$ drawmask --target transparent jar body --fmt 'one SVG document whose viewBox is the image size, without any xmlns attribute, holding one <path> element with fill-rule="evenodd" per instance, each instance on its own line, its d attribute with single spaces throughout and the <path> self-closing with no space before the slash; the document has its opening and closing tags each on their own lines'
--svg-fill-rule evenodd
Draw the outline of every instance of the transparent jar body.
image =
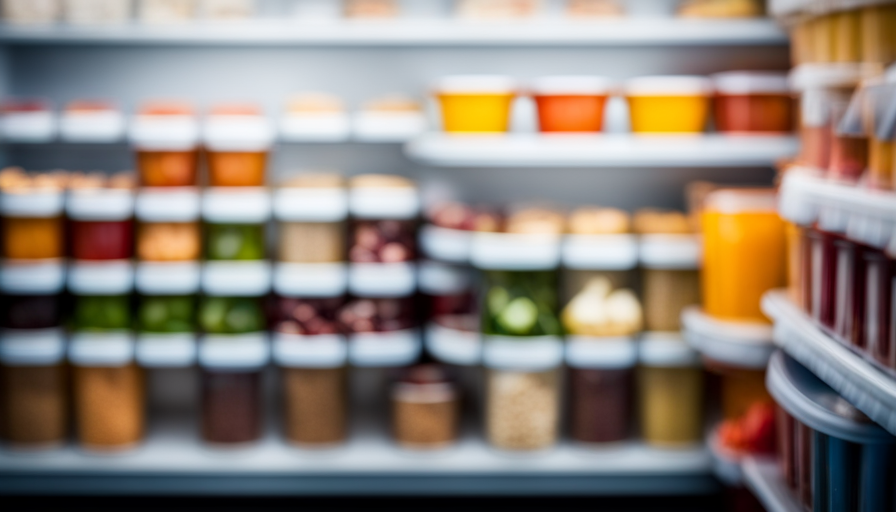
<svg viewBox="0 0 896 512">
<path fill-rule="evenodd" d="M 0 299 L 0 328 L 11 329 L 47 329 L 61 326 L 64 306 L 62 295 L 2 295 Z"/>
<path fill-rule="evenodd" d="M 349 237 L 348 260 L 354 263 L 398 263 L 412 261 L 416 258 L 416 220 L 395 220 L 355 219 L 349 223 Z"/>
<path fill-rule="evenodd" d="M 219 187 L 259 187 L 264 185 L 268 156 L 267 151 L 255 152 L 240 152 L 208 151 L 206 155 L 208 164 L 210 186 Z"/>
<path fill-rule="evenodd" d="M 545 449 L 555 444 L 558 437 L 558 432 L 560 405 L 560 370 L 556 368 L 540 371 L 525 371 L 494 369 L 486 369 L 486 431 L 489 442 L 496 448 L 512 451 L 529 451 Z"/>
<path fill-rule="evenodd" d="M 248 370 L 240 370 L 203 368 L 201 378 L 201 438 L 208 443 L 228 445 L 252 442 L 260 438 L 262 425 L 262 402 L 261 389 L 262 375 L 260 369 Z"/>
<path fill-rule="evenodd" d="M 552 270 L 542 271 L 513 271 L 492 270 L 484 272 L 485 292 L 482 302 L 482 331 L 484 335 L 532 337 L 530 336 L 559 336 L 563 333 L 558 314 L 557 272 Z"/>
<path fill-rule="evenodd" d="M 68 433 L 69 405 L 68 374 L 64 365 L 16 365 L 2 364 L 0 368 L 0 422 L 4 441 L 14 447 L 33 449 L 60 446 L 66 439 Z"/>
<path fill-rule="evenodd" d="M 65 222 L 62 217 L 40 218 L 6 217 L 2 219 L 3 253 L 4 257 L 10 259 L 41 259 L 60 258 L 65 256 Z"/>
<path fill-rule="evenodd" d="M 197 330 L 196 320 L 197 300 L 194 296 L 143 296 L 138 307 L 138 331 L 146 333 L 191 333 Z"/>
<path fill-rule="evenodd" d="M 460 409 L 458 393 L 453 384 L 446 382 L 421 383 L 417 382 L 400 382 L 393 384 L 391 396 L 392 414 L 392 429 L 395 442 L 406 448 L 427 450 L 444 448 L 457 440 Z"/>
<path fill-rule="evenodd" d="M 190 187 L 198 185 L 198 150 L 174 151 L 151 151 L 138 149 L 136 153 L 137 157 L 137 166 L 142 186 L 149 187 Z"/>
<path fill-rule="evenodd" d="M 340 222 L 315 223 L 307 222 L 281 222 L 278 254 L 279 260 L 284 262 L 299 263 L 332 263 L 344 261 L 346 257 L 345 240 L 345 224 Z"/>
<path fill-rule="evenodd" d="M 570 386 L 570 434 L 574 440 L 585 443 L 604 443 L 624 441 L 629 436 L 632 426 L 632 409 L 634 389 L 634 368 L 572 368 L 568 369 Z"/>
<path fill-rule="evenodd" d="M 343 442 L 347 438 L 348 408 L 348 391 L 347 372 L 345 367 L 337 368 L 282 368 L 283 396 L 283 416 L 285 437 L 291 442 L 303 445 L 330 445 Z"/>
<path fill-rule="evenodd" d="M 183 223 L 143 223 L 139 225 L 137 232 L 137 240 L 136 251 L 138 259 L 146 261 L 195 261 L 201 257 L 202 237 L 199 222 L 185 222 Z"/>
<path fill-rule="evenodd" d="M 206 228 L 206 242 L 205 249 L 207 259 L 218 261 L 248 261 L 265 259 L 265 226 L 261 224 L 217 224 L 207 223 Z"/>
<path fill-rule="evenodd" d="M 141 441 L 144 435 L 145 413 L 145 395 L 144 376 L 142 370 L 133 364 L 117 367 L 96 367 L 74 366 L 74 409 L 79 442 L 86 448 L 102 451 L 109 450 L 113 451 L 131 448 Z"/>
<path fill-rule="evenodd" d="M 691 367 L 676 367 L 642 366 L 638 370 L 639 414 L 641 420 L 643 438 L 647 443 L 660 446 L 673 446 L 690 445 L 702 441 L 703 429 L 703 369 Z"/>
<path fill-rule="evenodd" d="M 123 221 L 71 221 L 71 254 L 73 258 L 84 260 L 108 260 L 127 259 L 133 257 L 133 221 L 127 220 Z"/>
<path fill-rule="evenodd" d="M 700 274 L 698 270 L 661 269 L 643 268 L 641 273 L 642 279 L 642 291 L 645 327 L 649 331 L 678 331 L 681 327 L 680 317 L 684 308 L 701 302 Z"/>
<path fill-rule="evenodd" d="M 200 304 L 198 318 L 200 328 L 203 332 L 211 334 L 244 334 L 257 332 L 265 330 L 267 321 L 261 300 L 257 298 L 237 297 L 203 297 Z"/>
<path fill-rule="evenodd" d="M 72 326 L 77 331 L 113 331 L 130 329 L 132 325 L 131 303 L 130 296 L 78 296 L 74 298 L 74 310 L 72 318 Z"/>
</svg>

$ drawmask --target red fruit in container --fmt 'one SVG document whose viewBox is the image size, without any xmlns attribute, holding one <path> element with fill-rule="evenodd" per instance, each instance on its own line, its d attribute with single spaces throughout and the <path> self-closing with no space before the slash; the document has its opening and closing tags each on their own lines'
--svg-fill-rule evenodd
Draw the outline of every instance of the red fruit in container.
<svg viewBox="0 0 896 512">
<path fill-rule="evenodd" d="M 751 406 L 742 420 L 743 429 L 746 442 L 746 449 L 751 453 L 773 453 L 775 450 L 776 433 L 775 424 L 775 409 L 773 403 L 756 403 Z"/>
</svg>

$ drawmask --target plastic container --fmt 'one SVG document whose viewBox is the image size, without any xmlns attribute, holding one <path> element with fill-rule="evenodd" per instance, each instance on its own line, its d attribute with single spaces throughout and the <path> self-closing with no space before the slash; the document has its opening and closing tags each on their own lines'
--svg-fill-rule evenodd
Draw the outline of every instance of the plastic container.
<svg viewBox="0 0 896 512">
<path fill-rule="evenodd" d="M 420 264 L 419 271 L 420 291 L 424 294 L 427 307 L 425 340 L 428 352 L 440 361 L 450 364 L 463 365 L 477 364 L 481 357 L 481 347 L 479 331 L 479 317 L 472 276 L 468 268 L 429 261 L 425 261 Z"/>
<path fill-rule="evenodd" d="M 877 362 L 883 367 L 892 371 L 896 370 L 896 335 L 893 328 L 895 320 L 893 310 L 893 294 L 896 289 L 896 261 L 887 256 L 883 252 L 866 248 L 862 254 L 865 270 L 865 280 L 864 284 L 865 298 L 864 335 L 864 342 L 858 347 L 863 349 Z"/>
<path fill-rule="evenodd" d="M 812 510 L 833 511 L 849 510 L 864 511 L 891 510 L 893 505 L 892 483 L 896 475 L 892 462 L 896 454 L 896 439 L 870 420 L 801 365 L 780 352 L 772 358 L 767 377 L 767 386 L 772 395 L 787 414 L 795 419 L 794 454 L 785 453 L 786 460 L 794 460 L 796 467 L 798 497 L 802 505 Z"/>
<path fill-rule="evenodd" d="M 109 260 L 125 260 L 132 257 L 134 240 L 133 225 L 134 198 L 133 191 L 128 189 L 100 188 L 71 189 L 67 200 L 66 211 L 71 223 L 71 256 L 78 260 L 104 261 Z"/>
<path fill-rule="evenodd" d="M 646 333 L 642 340 L 640 350 L 640 364 L 637 375 L 638 405 L 643 438 L 646 443 L 662 447 L 677 447 L 690 445 L 700 442 L 703 436 L 703 373 L 698 354 L 685 343 L 677 333 Z"/>
<path fill-rule="evenodd" d="M 794 125 L 794 101 L 785 73 L 735 71 L 717 74 L 712 76 L 715 92 L 713 110 L 716 130 L 725 133 L 748 134 L 752 133 L 775 134 L 792 132 Z"/>
<path fill-rule="evenodd" d="M 134 448 L 143 439 L 145 422 L 145 395 L 144 376 L 141 369 L 134 364 L 134 340 L 128 331 L 119 330 L 108 332 L 76 332 L 71 339 L 68 356 L 73 368 L 74 407 L 76 428 L 80 445 L 85 450 L 105 452 L 116 452 Z"/>
<path fill-rule="evenodd" d="M 704 131 L 708 120 L 712 87 L 712 82 L 707 78 L 695 76 L 649 76 L 631 79 L 624 85 L 624 93 L 628 101 L 631 120 L 631 130 L 635 133 L 700 133 Z"/>
<path fill-rule="evenodd" d="M 444 77 L 433 86 L 433 92 L 441 107 L 443 130 L 450 133 L 502 133 L 507 132 L 510 124 L 511 108 L 513 101 L 517 94 L 518 86 L 511 77 L 492 75 L 460 75 Z"/>
<path fill-rule="evenodd" d="M 427 120 L 421 105 L 415 100 L 398 95 L 380 98 L 366 103 L 363 108 L 352 116 L 352 129 L 355 140 L 370 142 L 402 142 L 410 140 L 424 132 L 427 126 Z"/>
<path fill-rule="evenodd" d="M 147 295 L 140 298 L 137 313 L 137 332 L 136 359 L 141 366 L 152 368 L 157 367 L 174 368 L 190 366 L 195 362 L 196 355 L 197 307 L 197 299 L 190 295 L 179 296 L 167 295 Z"/>
<path fill-rule="evenodd" d="M 63 141 L 77 143 L 109 143 L 116 142 L 122 139 L 125 133 L 125 118 L 121 111 L 110 102 L 91 100 L 80 100 L 68 103 L 60 118 L 60 137 Z"/>
<path fill-rule="evenodd" d="M 416 450 L 435 450 L 447 447 L 454 443 L 458 437 L 460 414 L 460 397 L 456 385 L 443 367 L 432 364 L 424 364 L 405 369 L 391 386 L 390 395 L 392 414 L 392 430 L 394 439 L 401 447 Z"/>
<path fill-rule="evenodd" d="M 8 99 L 0 103 L 0 138 L 10 142 L 27 143 L 44 143 L 51 142 L 57 134 L 58 122 L 56 113 L 52 111 L 52 106 L 48 101 L 41 99 Z"/>
<path fill-rule="evenodd" d="M 533 368 L 517 369 L 490 367 L 496 363 L 487 364 L 486 377 L 486 434 L 489 442 L 493 447 L 503 450 L 519 452 L 547 449 L 556 443 L 558 435 L 560 404 L 560 370 L 549 363 L 560 363 L 559 357 L 555 360 L 548 360 L 544 362 L 548 368 L 537 369 Z"/>
<path fill-rule="evenodd" d="M 776 195 L 774 189 L 719 189 L 706 196 L 702 218 L 704 248 L 702 281 L 704 310 L 711 316 L 726 320 L 768 322 L 760 309 L 760 301 L 763 293 L 771 289 L 786 286 L 785 224 L 778 215 Z"/>
<path fill-rule="evenodd" d="M 530 89 L 537 106 L 540 131 L 545 133 L 556 132 L 600 132 L 603 126 L 604 106 L 611 91 L 612 83 L 604 77 L 580 76 L 548 76 L 534 80 L 531 84 Z"/>
<path fill-rule="evenodd" d="M 266 327 L 266 320 L 260 299 L 247 297 L 204 297 L 200 303 L 198 317 L 200 330 L 206 333 L 220 335 L 230 335 L 252 333 L 263 331 Z"/>
<path fill-rule="evenodd" d="M 681 327 L 681 313 L 687 307 L 701 302 L 700 264 L 701 256 L 701 241 L 698 236 L 690 234 L 645 234 L 640 237 L 639 254 L 642 269 L 641 274 L 642 295 L 645 329 L 649 331 L 678 331 Z"/>
<path fill-rule="evenodd" d="M 219 105 L 212 109 L 204 124 L 203 137 L 208 165 L 209 185 L 215 187 L 257 187 L 264 186 L 268 155 L 274 140 L 274 130 L 258 107 L 253 105 Z"/>
<path fill-rule="evenodd" d="M 198 182 L 198 162 L 200 134 L 199 125 L 192 107 L 188 104 L 158 102 L 146 104 L 131 122 L 129 138 L 137 153 L 137 166 L 142 186 L 153 187 L 183 187 L 196 186 Z"/>
<path fill-rule="evenodd" d="M 4 258 L 28 260 L 62 258 L 65 254 L 65 238 L 63 214 L 64 202 L 62 189 L 57 187 L 37 188 L 30 187 L 21 189 L 4 189 L 0 195 L 0 213 L 3 223 L 3 254 Z"/>
<path fill-rule="evenodd" d="M 345 228 L 344 223 L 348 214 L 348 199 L 342 178 L 337 175 L 320 174 L 299 176 L 280 187 L 275 193 L 273 201 L 273 215 L 280 223 L 278 258 L 280 262 L 305 264 L 324 263 L 337 263 L 345 260 Z"/>
<path fill-rule="evenodd" d="M 339 312 L 339 320 L 348 336 L 349 348 L 349 360 L 352 365 L 362 367 L 392 367 L 405 366 L 417 360 L 422 350 L 415 300 L 412 296 L 405 298 L 356 298 L 348 302 Z"/>
<path fill-rule="evenodd" d="M 30 331 L 4 331 L 0 340 L 0 402 L 0 430 L 4 442 L 10 448 L 28 450 L 55 448 L 64 444 L 69 428 L 69 410 L 68 373 L 64 365 L 65 349 L 63 333 L 61 329 Z"/>
<path fill-rule="evenodd" d="M 285 113 L 280 122 L 280 134 L 283 139 L 295 142 L 336 142 L 348 140 L 351 130 L 351 123 L 342 100 L 329 94 L 312 92 L 295 95 L 287 104 Z"/>
</svg>

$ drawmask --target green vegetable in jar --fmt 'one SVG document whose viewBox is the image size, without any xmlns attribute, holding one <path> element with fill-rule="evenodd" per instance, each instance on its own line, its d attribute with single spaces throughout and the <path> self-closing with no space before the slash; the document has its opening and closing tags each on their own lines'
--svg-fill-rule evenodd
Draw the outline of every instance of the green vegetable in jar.
<svg viewBox="0 0 896 512">
<path fill-rule="evenodd" d="M 199 319 L 202 330 L 208 333 L 219 334 L 237 334 L 261 331 L 265 329 L 265 323 L 264 314 L 258 299 L 248 298 L 235 298 L 209 297 L 204 299 L 200 311 Z"/>
<path fill-rule="evenodd" d="M 181 297 L 144 297 L 140 303 L 139 314 L 140 330 L 144 332 L 167 333 L 176 333 L 191 332 L 195 331 L 194 322 L 195 301 L 193 297 L 183 296 Z"/>
<path fill-rule="evenodd" d="M 256 260 L 265 258 L 264 231 L 264 225 L 220 224 L 209 224 L 206 231 L 207 235 L 207 257 L 211 260 Z"/>
<path fill-rule="evenodd" d="M 485 295 L 483 317 L 483 333 L 487 335 L 522 336 L 534 336 L 561 335 L 563 330 L 557 315 L 557 292 L 556 273 L 552 271 L 490 271 L 486 273 L 487 291 Z"/>
<path fill-rule="evenodd" d="M 125 296 L 80 296 L 76 298 L 73 319 L 73 329 L 78 330 L 119 330 L 131 328 L 131 315 L 129 297 Z"/>
</svg>

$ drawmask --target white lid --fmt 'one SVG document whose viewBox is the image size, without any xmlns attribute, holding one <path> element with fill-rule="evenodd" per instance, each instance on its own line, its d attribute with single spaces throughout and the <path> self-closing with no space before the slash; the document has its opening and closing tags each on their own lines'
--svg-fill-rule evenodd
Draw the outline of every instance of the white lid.
<svg viewBox="0 0 896 512">
<path fill-rule="evenodd" d="M 281 138 L 288 141 L 301 142 L 337 142 L 344 141 L 349 138 L 351 126 L 349 116 L 343 112 L 304 113 L 287 112 L 281 120 L 280 129 Z"/>
<path fill-rule="evenodd" d="M 560 262 L 560 236 L 554 235 L 524 234 L 490 233 L 479 232 L 474 234 L 471 255 L 471 262 L 473 266 L 483 269 L 496 270 L 550 270 L 558 267 Z"/>
<path fill-rule="evenodd" d="M 734 322 L 718 320 L 707 315 L 697 306 L 690 306 L 683 311 L 681 320 L 688 343 L 707 358 L 738 368 L 764 369 L 774 350 L 772 335 L 773 331 L 772 325 L 756 322 Z"/>
<path fill-rule="evenodd" d="M 790 89 L 787 74 L 782 72 L 740 71 L 731 71 L 711 75 L 716 92 L 720 94 L 742 95 L 755 94 L 776 94 L 789 93 Z"/>
<path fill-rule="evenodd" d="M 85 143 L 103 143 L 116 142 L 124 136 L 125 130 L 125 119 L 122 113 L 113 109 L 106 110 L 86 111 L 65 111 L 61 116 L 59 129 L 61 139 L 68 142 Z"/>
<path fill-rule="evenodd" d="M 426 131 L 427 120 L 425 116 L 417 112 L 369 111 L 365 110 L 354 115 L 352 119 L 354 138 L 359 141 L 366 142 L 401 142 L 406 141 Z"/>
<path fill-rule="evenodd" d="M 89 261 L 85 260 L 74 260 L 69 267 L 67 284 L 69 291 L 77 295 L 121 295 L 130 293 L 133 289 L 134 281 L 133 265 L 130 260 Z"/>
<path fill-rule="evenodd" d="M 704 201 L 704 210 L 726 214 L 733 214 L 749 212 L 765 212 L 776 213 L 778 209 L 777 193 L 774 189 L 769 188 L 765 189 L 720 189 L 709 192 Z"/>
<path fill-rule="evenodd" d="M 287 297 L 310 298 L 318 298 L 337 297 L 345 294 L 348 286 L 348 272 L 346 263 L 291 263 L 281 262 L 274 265 L 273 288 L 278 295 Z"/>
<path fill-rule="evenodd" d="M 390 219 L 405 220 L 417 218 L 420 207 L 420 201 L 416 188 L 410 187 L 354 187 L 349 190 L 349 212 L 355 217 L 365 219 Z"/>
<path fill-rule="evenodd" d="M 0 362 L 9 366 L 48 366 L 57 364 L 63 361 L 65 354 L 65 337 L 62 328 L 52 328 L 50 329 L 24 330 L 16 330 L 8 329 L 0 331 Z"/>
<path fill-rule="evenodd" d="M 647 76 L 632 78 L 625 82 L 624 88 L 626 96 L 689 96 L 693 95 L 706 96 L 713 92 L 712 82 L 709 78 L 701 76 L 669 75 L 667 76 Z"/>
<path fill-rule="evenodd" d="M 297 187 L 281 187 L 274 192 L 273 199 L 273 210 L 274 216 L 277 220 L 287 222 L 336 222 L 343 221 L 348 216 L 348 195 L 346 189 L 339 187 L 319 187 L 315 188 Z"/>
<path fill-rule="evenodd" d="M 811 63 L 809 64 L 802 64 L 792 69 L 789 78 L 791 88 L 798 91 L 803 91 L 811 89 L 840 88 L 851 88 L 857 86 L 862 79 L 873 77 L 880 68 L 872 64 L 850 63 Z"/>
<path fill-rule="evenodd" d="M 48 218 L 62 215 L 64 208 L 64 193 L 60 190 L 30 190 L 21 192 L 0 192 L 0 214 L 7 217 L 36 218 Z"/>
<path fill-rule="evenodd" d="M 557 367 L 563 360 L 563 343 L 561 338 L 556 336 L 513 337 L 505 336 L 491 336 L 485 335 L 483 341 L 482 364 L 489 368 L 508 370 L 535 371 L 542 371 Z"/>
<path fill-rule="evenodd" d="M 370 333 L 358 333 L 350 335 L 348 340 L 349 346 L 349 360 L 352 365 L 359 367 L 391 367 L 406 366 L 416 361 L 420 354 L 422 349 L 419 332 L 415 329 Z"/>
<path fill-rule="evenodd" d="M 201 286 L 203 293 L 212 296 L 235 297 L 256 297 L 265 295 L 271 290 L 271 266 L 267 260 L 257 260 L 253 261 L 207 261 L 202 265 Z"/>
<path fill-rule="evenodd" d="M 142 150 L 159 151 L 185 151 L 194 149 L 199 144 L 199 124 L 195 116 L 187 115 L 141 115 L 135 115 L 130 125 L 129 138 L 132 144 Z"/>
<path fill-rule="evenodd" d="M 469 267 L 464 267 L 431 261 L 421 261 L 419 265 L 419 287 L 421 292 L 433 296 L 442 296 L 462 294 L 470 290 L 472 285 Z"/>
<path fill-rule="evenodd" d="M 702 249 L 702 241 L 698 235 L 686 234 L 648 234 L 640 236 L 639 258 L 642 266 L 646 268 L 674 270 L 695 270 L 700 268 Z"/>
<path fill-rule="evenodd" d="M 609 78 L 598 76 L 576 75 L 557 75 L 537 78 L 531 82 L 530 87 L 531 92 L 536 95 L 606 95 L 610 93 L 614 84 Z"/>
<path fill-rule="evenodd" d="M 572 234 L 564 237 L 561 250 L 562 263 L 567 268 L 583 270 L 629 270 L 638 266 L 638 240 L 635 235 L 625 234 L 599 235 L 584 235 Z"/>
<path fill-rule="evenodd" d="M 135 273 L 135 288 L 137 292 L 146 295 L 191 295 L 199 292 L 200 286 L 200 264 L 196 261 L 153 262 L 149 261 L 142 261 L 137 263 Z"/>
<path fill-rule="evenodd" d="M 796 419 L 812 429 L 835 438 L 859 444 L 891 444 L 896 442 L 896 438 L 874 423 L 841 396 L 804 367 L 781 351 L 777 351 L 771 358 L 766 376 L 766 387 L 777 403 Z"/>
<path fill-rule="evenodd" d="M 133 335 L 128 331 L 120 331 L 116 332 L 88 332 L 72 333 L 70 340 L 68 354 L 69 361 L 75 366 L 96 367 L 119 367 L 127 365 L 133 361 L 135 351 Z"/>
<path fill-rule="evenodd" d="M 273 356 L 275 363 L 283 367 L 300 368 L 338 368 L 346 365 L 348 358 L 348 346 L 345 336 L 336 334 L 324 335 L 301 335 L 280 333 L 274 332 L 273 337 Z"/>
<path fill-rule="evenodd" d="M 205 221 L 215 223 L 261 224 L 267 222 L 271 215 L 271 200 L 266 187 L 210 187 L 204 191 L 202 199 L 202 216 Z"/>
<path fill-rule="evenodd" d="M 136 197 L 135 210 L 135 215 L 138 220 L 146 222 L 194 222 L 200 218 L 200 190 L 196 187 L 146 187 L 139 190 Z"/>
<path fill-rule="evenodd" d="M 418 237 L 421 250 L 424 254 L 431 258 L 452 263 L 467 263 L 470 258 L 473 236 L 472 231 L 445 228 L 430 224 L 425 224 L 419 231 Z"/>
<path fill-rule="evenodd" d="M 351 294 L 361 297 L 380 298 L 391 298 L 406 297 L 415 294 L 417 283 L 417 273 L 414 264 L 410 262 L 401 262 L 397 263 L 350 263 L 349 268 L 348 287 Z"/>
<path fill-rule="evenodd" d="M 201 367 L 214 369 L 257 369 L 266 365 L 270 358 L 270 349 L 266 332 L 231 335 L 205 335 L 199 343 L 198 360 Z"/>
<path fill-rule="evenodd" d="M 195 362 L 197 355 L 196 335 L 192 333 L 142 333 L 137 336 L 135 356 L 136 360 L 140 366 L 151 368 L 176 368 L 192 366 Z"/>
<path fill-rule="evenodd" d="M 642 334 L 640 345 L 640 361 L 643 366 L 666 367 L 697 367 L 701 365 L 698 353 L 685 342 L 680 333 L 676 332 L 647 332 Z"/>
<path fill-rule="evenodd" d="M 61 292 L 65 283 L 65 262 L 61 259 L 48 259 L 46 260 L 4 260 L 0 266 L 0 291 L 12 294 L 34 295 L 55 294 Z"/>
<path fill-rule="evenodd" d="M 435 322 L 431 322 L 426 326 L 425 338 L 427 351 L 437 359 L 445 363 L 450 364 L 470 366 L 479 364 L 482 352 L 481 336 L 479 332 L 454 329 L 443 326 Z"/>
<path fill-rule="evenodd" d="M 446 94 L 474 94 L 478 93 L 509 94 L 516 92 L 518 88 L 516 80 L 509 76 L 497 75 L 454 75 L 442 77 L 434 83 L 433 88 L 437 93 Z"/>
<path fill-rule="evenodd" d="M 568 336 L 566 345 L 565 358 L 568 365 L 575 368 L 592 369 L 622 369 L 634 367 L 638 361 L 638 345 L 632 337 L 601 337 L 579 336 Z"/>
<path fill-rule="evenodd" d="M 208 151 L 227 151 L 256 152 L 267 151 L 274 142 L 274 130 L 272 125 L 265 117 L 258 115 L 226 115 L 214 114 L 207 117 L 203 129 L 202 139 Z"/>
<path fill-rule="evenodd" d="M 66 211 L 69 218 L 78 221 L 122 221 L 132 218 L 134 210 L 134 194 L 132 190 L 126 189 L 114 189 L 103 188 L 99 189 L 76 189 L 70 190 L 66 203 Z"/>
<path fill-rule="evenodd" d="M 0 134 L 2 138 L 13 142 L 36 143 L 45 143 L 52 142 L 56 131 L 56 114 L 48 110 L 8 112 L 4 113 L 0 117 Z"/>
</svg>

